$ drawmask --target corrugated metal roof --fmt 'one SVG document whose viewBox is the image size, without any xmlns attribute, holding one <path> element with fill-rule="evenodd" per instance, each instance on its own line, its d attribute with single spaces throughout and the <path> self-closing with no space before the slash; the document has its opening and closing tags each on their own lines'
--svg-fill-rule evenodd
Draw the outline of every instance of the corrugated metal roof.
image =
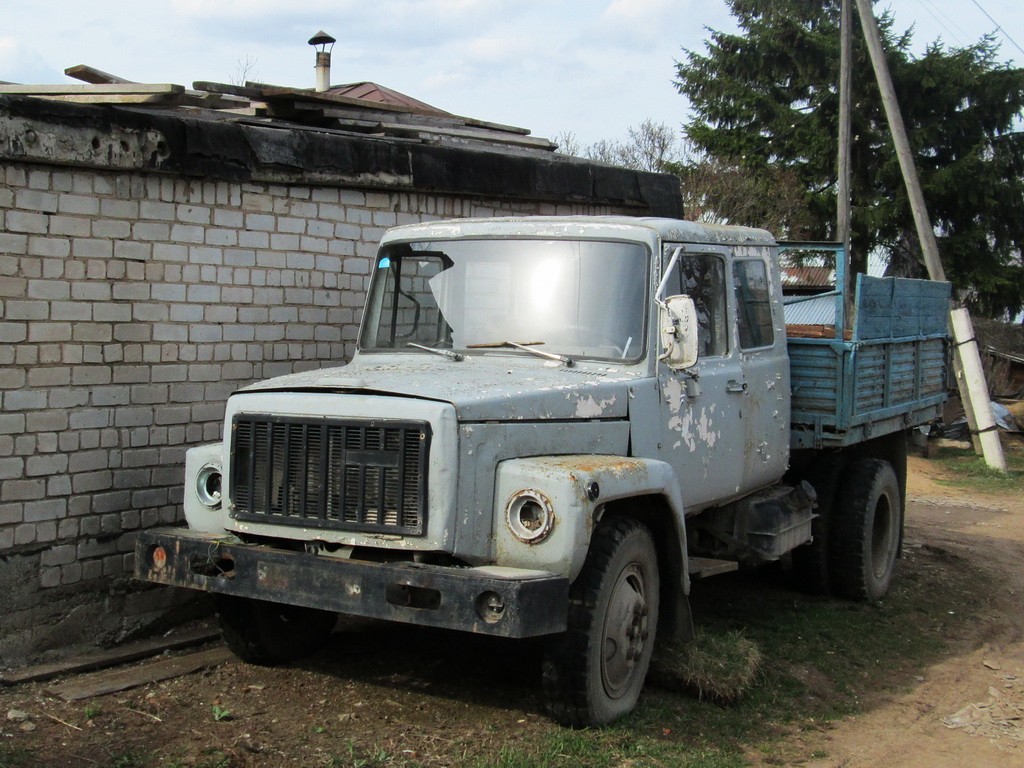
<svg viewBox="0 0 1024 768">
<path fill-rule="evenodd" d="M 326 93 L 374 102 L 434 111 L 443 114 L 450 114 L 433 106 L 397 91 L 372 82 L 365 81 L 331 87 Z"/>
<path fill-rule="evenodd" d="M 835 317 L 836 298 L 832 296 L 818 297 L 797 303 L 784 305 L 784 316 L 786 324 L 807 325 L 835 325 Z"/>
</svg>

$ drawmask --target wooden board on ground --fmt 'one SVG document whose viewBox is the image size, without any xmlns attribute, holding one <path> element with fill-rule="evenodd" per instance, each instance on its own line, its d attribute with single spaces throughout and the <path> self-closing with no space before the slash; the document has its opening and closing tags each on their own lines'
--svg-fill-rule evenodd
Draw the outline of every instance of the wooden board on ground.
<svg viewBox="0 0 1024 768">
<path fill-rule="evenodd" d="M 166 659 L 132 668 L 103 671 L 80 677 L 68 683 L 51 687 L 50 692 L 68 701 L 72 701 L 99 696 L 185 675 L 210 667 L 216 666 L 236 657 L 225 647 L 218 647 L 213 649 Z"/>
<path fill-rule="evenodd" d="M 190 647 L 215 640 L 220 636 L 216 629 L 208 627 L 199 627 L 170 636 L 153 638 L 122 645 L 114 648 L 90 652 L 58 662 L 27 667 L 4 673 L 0 678 L 0 684 L 10 685 L 47 680 L 61 675 L 84 672 L 127 663 L 152 656 L 167 650 L 176 650 Z"/>
</svg>

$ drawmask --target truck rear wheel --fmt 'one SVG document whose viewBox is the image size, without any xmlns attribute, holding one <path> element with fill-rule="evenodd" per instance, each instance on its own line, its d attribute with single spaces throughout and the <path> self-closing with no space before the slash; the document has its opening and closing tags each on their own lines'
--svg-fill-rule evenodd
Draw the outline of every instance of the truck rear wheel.
<svg viewBox="0 0 1024 768">
<path fill-rule="evenodd" d="M 554 640 L 546 650 L 543 673 L 546 704 L 549 713 L 557 722 L 576 727 L 606 724 L 633 710 L 643 686 L 652 653 L 659 609 L 659 575 L 654 543 L 647 528 L 635 520 L 621 517 L 611 517 L 602 521 L 595 530 L 584 566 L 571 588 L 567 631 Z"/>
<path fill-rule="evenodd" d="M 270 666 L 295 660 L 312 654 L 325 644 L 337 620 L 337 614 L 310 608 L 280 604 L 227 595 L 216 595 L 216 604 L 219 623 L 224 641 L 231 651 L 242 660 L 254 664 Z"/>
<path fill-rule="evenodd" d="M 831 547 L 833 556 L 832 581 L 837 594 L 854 600 L 871 601 L 881 599 L 888 590 L 900 546 L 903 518 L 900 489 L 895 472 L 888 462 L 876 459 L 862 459 L 851 463 L 843 476 L 831 531 L 833 535 Z"/>
<path fill-rule="evenodd" d="M 803 477 L 814 486 L 817 495 L 816 516 L 812 522 L 813 541 L 793 550 L 792 557 L 796 581 L 800 589 L 813 594 L 829 594 L 831 590 L 830 570 L 832 555 L 830 547 L 833 535 L 832 530 L 838 490 L 846 464 L 845 458 L 838 454 L 824 454 L 813 462 Z"/>
</svg>

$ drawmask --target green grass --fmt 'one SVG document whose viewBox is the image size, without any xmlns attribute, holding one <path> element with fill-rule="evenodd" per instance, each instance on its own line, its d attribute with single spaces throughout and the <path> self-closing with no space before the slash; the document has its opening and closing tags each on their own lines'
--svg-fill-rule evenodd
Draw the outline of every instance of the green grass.
<svg viewBox="0 0 1024 768">
<path fill-rule="evenodd" d="M 757 681 L 761 672 L 763 655 L 758 645 L 738 630 L 721 632 L 698 631 L 695 642 L 662 643 L 655 651 L 648 680 L 670 691 L 689 693 L 700 699 L 723 705 L 735 704 Z"/>
<path fill-rule="evenodd" d="M 0 768 L 13 768 L 30 765 L 33 760 L 33 754 L 31 750 L 17 745 L 7 744 L 0 742 Z"/>
<path fill-rule="evenodd" d="M 218 750 L 206 750 L 215 753 L 210 757 L 198 763 L 190 762 L 186 763 L 178 760 L 168 763 L 161 763 L 159 768 L 231 768 L 232 762 L 231 758 L 225 755 Z"/>
<path fill-rule="evenodd" d="M 152 756 L 147 750 L 137 749 L 132 749 L 111 756 L 110 760 L 105 764 L 105 768 L 147 768 L 150 764 Z"/>
<path fill-rule="evenodd" d="M 377 746 L 369 749 L 365 749 L 358 746 L 355 741 L 350 739 L 346 745 L 346 754 L 333 757 L 328 764 L 329 768 L 412 768 L 419 763 L 393 757 L 386 749 Z"/>
<path fill-rule="evenodd" d="M 882 692 L 909 688 L 923 667 L 941 657 L 948 647 L 941 638 L 956 634 L 956 627 L 967 626 L 977 607 L 974 596 L 988 587 L 987 582 L 965 564 L 942 565 L 931 552 L 907 553 L 888 597 L 880 603 L 864 604 L 803 595 L 789 589 L 778 568 L 723 577 L 695 584 L 693 599 L 704 654 L 713 659 L 722 648 L 734 657 L 722 665 L 724 677 L 742 677 L 741 695 L 728 707 L 648 686 L 635 713 L 605 729 L 575 731 L 555 728 L 523 741 L 511 741 L 496 755 L 482 755 L 457 765 L 506 768 L 568 768 L 582 764 L 596 768 L 676 766 L 691 768 L 740 768 L 747 765 L 746 753 L 760 751 L 779 764 L 798 764 L 811 756 L 798 752 L 801 741 L 784 739 L 796 730 L 826 730 L 830 721 L 864 710 Z M 751 678 L 750 645 L 755 647 L 760 656 L 759 670 Z M 712 669 L 705 658 L 703 669 Z"/>
<path fill-rule="evenodd" d="M 1003 440 L 1004 454 L 1008 470 L 1005 474 L 988 466 L 982 458 L 969 449 L 940 448 L 932 452 L 931 458 L 948 474 L 948 478 L 938 481 L 945 485 L 962 488 L 983 493 L 1018 493 L 1024 490 L 1024 446 L 1015 441 Z"/>
</svg>

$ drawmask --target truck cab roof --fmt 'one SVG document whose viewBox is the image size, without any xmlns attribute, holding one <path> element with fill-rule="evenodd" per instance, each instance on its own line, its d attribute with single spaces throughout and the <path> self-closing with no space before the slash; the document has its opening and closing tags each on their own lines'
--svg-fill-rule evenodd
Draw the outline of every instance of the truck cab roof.
<svg viewBox="0 0 1024 768">
<path fill-rule="evenodd" d="M 383 237 L 382 244 L 419 239 L 445 239 L 507 237 L 541 238 L 546 237 L 650 241 L 656 239 L 672 242 L 742 245 L 776 245 L 775 239 L 766 229 L 708 224 L 683 220 L 653 217 L 599 216 L 533 216 L 529 217 L 505 217 L 447 220 L 406 225 L 391 229 Z"/>
</svg>

